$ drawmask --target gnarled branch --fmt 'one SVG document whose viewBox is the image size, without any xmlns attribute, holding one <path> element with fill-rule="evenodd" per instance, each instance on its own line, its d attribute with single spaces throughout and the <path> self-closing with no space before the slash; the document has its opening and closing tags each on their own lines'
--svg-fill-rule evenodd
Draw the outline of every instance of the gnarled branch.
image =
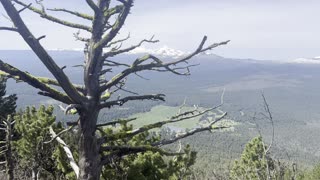
<svg viewBox="0 0 320 180">
<path fill-rule="evenodd" d="M 125 53 L 133 50 L 136 49 L 136 48 L 141 46 L 144 42 L 151 43 L 156 43 L 160 41 L 158 40 L 153 40 L 154 36 L 153 36 L 149 39 L 144 39 L 141 41 L 136 45 L 134 45 L 128 48 L 118 50 L 114 51 L 112 51 L 108 52 L 103 55 L 103 58 L 106 58 L 115 56 L 119 54 Z"/>
<path fill-rule="evenodd" d="M 66 26 L 73 28 L 85 30 L 89 32 L 91 32 L 91 28 L 85 25 L 74 23 L 63 20 L 60 19 L 53 16 L 47 14 L 43 9 L 39 9 L 35 7 L 28 5 L 18 0 L 13 0 L 13 1 L 22 6 L 27 8 L 35 13 L 39 14 L 40 16 L 41 17 L 50 21 Z"/>
<path fill-rule="evenodd" d="M 178 68 L 172 67 L 184 62 L 186 62 L 196 55 L 206 51 L 222 45 L 226 45 L 229 41 L 219 42 L 221 43 L 215 43 L 207 47 L 203 47 L 208 37 L 204 36 L 200 44 L 196 50 L 192 53 L 180 59 L 172 61 L 167 63 L 156 57 L 152 55 L 146 55 L 140 58 L 139 58 L 133 62 L 132 66 L 124 70 L 120 73 L 116 75 L 108 82 L 101 87 L 101 92 L 106 91 L 104 90 L 109 89 L 120 82 L 122 79 L 130 75 L 131 74 L 141 71 L 150 70 L 160 70 L 161 72 L 161 68 L 165 70 L 173 73 L 179 75 L 189 75 L 189 69 L 188 69 L 190 66 L 185 67 L 187 71 L 183 73 L 176 71 L 181 69 L 182 68 Z M 145 62 L 151 59 L 152 61 L 151 63 L 143 64 Z M 190 65 L 193 66 L 195 65 Z"/>
<path fill-rule="evenodd" d="M 47 8 L 48 11 L 50 11 L 63 12 L 71 14 L 84 19 L 91 20 L 91 21 L 93 20 L 93 16 L 92 16 L 82 13 L 74 11 L 71 11 L 67 9 L 61 8 L 52 8 L 54 9 Z"/>
<path fill-rule="evenodd" d="M 208 126 L 204 127 L 202 127 L 196 128 L 183 134 L 177 136 L 168 140 L 164 140 L 150 144 L 153 146 L 161 146 L 174 143 L 175 142 L 181 139 L 183 139 L 187 137 L 200 132 L 209 131 L 217 129 L 221 129 L 228 128 L 230 127 L 215 127 L 211 126 L 213 125 L 224 118 L 227 114 L 226 111 L 224 114 L 215 120 L 211 122 Z"/>
<path fill-rule="evenodd" d="M 117 35 L 124 23 L 128 15 L 133 4 L 133 0 L 129 0 L 124 4 L 124 8 L 120 10 L 122 11 L 121 12 L 115 23 L 112 27 L 110 31 L 103 37 L 97 45 L 97 47 L 101 47 L 100 48 L 104 47 L 113 40 L 116 35 Z"/>
<path fill-rule="evenodd" d="M 0 71 L 2 75 L 4 75 L 9 78 L 13 78 L 17 80 L 25 82 L 34 87 L 41 90 L 42 91 L 44 91 L 52 95 L 52 98 L 61 102 L 68 104 L 72 102 L 70 98 L 66 95 L 51 87 L 42 82 L 35 77 L 27 73 L 23 72 L 16 68 L 8 64 L 7 64 L 0 60 Z"/>
<path fill-rule="evenodd" d="M 85 100 L 85 96 L 84 98 L 75 88 L 72 84 L 69 79 L 63 71 L 55 62 L 39 42 L 33 35 L 29 30 L 21 18 L 18 11 L 17 11 L 13 5 L 11 0 L 1 0 L 1 3 L 14 24 L 16 28 L 17 26 L 18 31 L 25 41 L 32 49 L 42 62 L 57 80 L 61 86 L 62 88 L 70 98 L 73 102 L 79 103 Z M 15 0 L 16 3 L 17 0 Z"/>
<path fill-rule="evenodd" d="M 103 103 L 99 106 L 101 109 L 104 108 L 109 108 L 116 105 L 121 106 L 125 103 L 129 101 L 138 100 L 156 100 L 165 101 L 164 96 L 166 95 L 162 94 L 157 94 L 153 95 L 149 95 L 133 96 L 128 96 L 124 98 L 112 101 L 110 101 Z"/>
<path fill-rule="evenodd" d="M 75 173 L 77 178 L 79 177 L 79 173 L 80 171 L 79 167 L 76 162 L 70 149 L 66 143 L 58 136 L 57 135 L 54 131 L 52 127 L 50 125 L 50 133 L 53 139 L 54 138 L 55 138 L 59 144 L 63 147 L 63 149 L 65 152 L 69 161 L 71 167 Z"/>
</svg>

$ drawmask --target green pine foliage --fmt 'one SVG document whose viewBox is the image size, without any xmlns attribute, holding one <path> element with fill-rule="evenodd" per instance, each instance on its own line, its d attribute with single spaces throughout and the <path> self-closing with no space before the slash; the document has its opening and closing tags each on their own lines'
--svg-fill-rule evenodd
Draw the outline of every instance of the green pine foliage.
<svg viewBox="0 0 320 180">
<path fill-rule="evenodd" d="M 268 160 L 266 156 L 265 150 L 266 148 L 262 140 L 262 136 L 257 136 L 259 137 L 254 138 L 246 145 L 244 150 L 241 156 L 240 160 L 235 160 L 234 164 L 230 173 L 230 179 L 251 179 L 255 180 L 262 179 L 267 179 L 268 177 L 268 171 L 267 167 L 269 166 L 269 170 L 273 170 L 274 165 L 272 161 Z"/>
<path fill-rule="evenodd" d="M 58 145 L 55 149 L 52 157 L 54 158 L 56 167 L 59 172 L 61 172 L 59 176 L 59 178 L 69 180 L 76 180 L 76 175 L 70 165 L 66 154 L 62 147 L 63 146 Z M 78 161 L 78 153 L 77 144 L 79 137 L 76 131 L 76 130 L 61 135 L 61 137 L 68 145 L 76 161 Z M 55 129 L 56 132 L 59 132 L 63 130 L 63 128 L 60 123 L 59 125 L 58 123 L 58 128 Z"/>
<path fill-rule="evenodd" d="M 15 94 L 6 96 L 6 79 L 0 76 L 0 117 L 6 119 L 8 115 L 11 115 L 15 113 L 16 107 L 16 103 L 17 97 Z"/>
<path fill-rule="evenodd" d="M 49 132 L 49 127 L 54 125 L 56 119 L 53 113 L 53 109 L 52 105 L 47 108 L 42 105 L 38 110 L 34 107 L 28 107 L 22 112 L 18 113 L 15 117 L 16 122 L 15 127 L 16 131 L 21 135 L 19 140 L 13 143 L 15 149 L 18 154 L 19 158 L 19 164 L 21 168 L 26 169 L 30 172 L 37 174 L 44 171 L 53 175 L 56 171 L 55 162 L 52 157 L 52 154 L 56 144 L 54 142 L 47 144 L 43 143 L 51 139 Z"/>
<path fill-rule="evenodd" d="M 190 146 L 188 144 L 182 152 L 185 154 L 171 157 L 172 156 L 168 157 L 158 152 L 148 151 L 141 153 L 135 153 L 127 156 L 123 158 L 120 158 L 109 165 L 103 167 L 102 175 L 102 179 L 106 180 L 113 179 L 143 180 L 166 179 L 174 180 L 181 179 L 185 179 L 191 175 L 191 167 L 195 162 L 196 156 L 196 152 L 190 150 Z M 132 139 L 125 138 L 115 141 L 110 142 L 104 145 L 115 145 L 122 146 L 126 145 L 131 146 L 147 146 L 154 142 L 158 141 L 162 137 L 156 133 L 145 132 L 130 138 Z M 124 122 L 117 129 L 113 128 L 105 128 L 102 132 L 106 135 L 110 134 L 121 136 L 122 133 L 127 132 L 133 130 L 133 127 Z M 113 152 L 108 152 L 104 154 L 108 154 Z"/>
<path fill-rule="evenodd" d="M 312 168 L 314 169 L 308 170 L 306 171 L 299 174 L 298 173 L 297 180 L 319 180 L 320 178 L 320 164 L 317 165 Z"/>
</svg>

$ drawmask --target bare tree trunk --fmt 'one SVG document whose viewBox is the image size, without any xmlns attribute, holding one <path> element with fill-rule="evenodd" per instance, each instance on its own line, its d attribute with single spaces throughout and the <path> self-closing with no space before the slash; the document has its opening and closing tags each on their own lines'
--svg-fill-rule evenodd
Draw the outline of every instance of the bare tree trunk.
<svg viewBox="0 0 320 180">
<path fill-rule="evenodd" d="M 80 174 L 78 179 L 81 180 L 99 180 L 100 178 L 101 170 L 99 149 L 97 141 L 97 137 L 95 135 L 96 128 L 96 124 L 99 112 L 94 108 L 90 110 L 92 111 L 87 111 L 81 112 L 80 117 L 80 129 L 79 153 L 79 162 Z"/>
<path fill-rule="evenodd" d="M 11 145 L 12 139 L 12 130 L 11 125 L 12 127 L 11 121 L 11 117 L 9 117 L 8 120 L 7 125 L 7 129 L 6 140 L 7 150 L 5 154 L 6 159 L 6 163 L 7 179 L 9 180 L 13 180 L 14 178 L 14 167 L 12 155 L 12 149 Z"/>
<path fill-rule="evenodd" d="M 39 174 L 38 168 L 33 168 L 32 171 L 32 180 L 38 180 L 39 176 L 38 178 Z"/>
</svg>

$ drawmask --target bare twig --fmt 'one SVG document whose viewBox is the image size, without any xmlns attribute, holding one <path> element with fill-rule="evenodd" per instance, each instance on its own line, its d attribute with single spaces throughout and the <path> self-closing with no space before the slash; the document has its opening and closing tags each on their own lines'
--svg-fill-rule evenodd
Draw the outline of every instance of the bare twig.
<svg viewBox="0 0 320 180">
<path fill-rule="evenodd" d="M 22 6 L 34 12 L 35 13 L 39 14 L 40 16 L 41 17 L 50 21 L 66 26 L 73 28 L 85 30 L 89 32 L 91 32 L 91 28 L 87 26 L 80 24 L 78 24 L 66 21 L 47 14 L 44 10 L 44 7 L 41 9 L 36 8 L 30 5 L 28 5 L 18 0 L 13 0 L 13 1 Z"/>
<path fill-rule="evenodd" d="M 52 142 L 57 138 L 61 136 L 63 134 L 67 132 L 72 130 L 75 126 L 74 124 L 73 126 L 71 126 L 68 128 L 63 130 L 54 136 L 53 136 L 51 140 L 44 142 L 42 143 L 47 144 L 48 144 Z"/>
<path fill-rule="evenodd" d="M 63 149 L 65 152 L 70 163 L 71 168 L 72 168 L 75 173 L 77 178 L 79 177 L 79 173 L 80 171 L 79 167 L 76 162 L 71 151 L 66 143 L 58 136 L 57 135 L 54 131 L 52 127 L 50 125 L 50 133 L 53 139 L 54 138 L 55 138 L 59 144 L 63 147 Z"/>
</svg>

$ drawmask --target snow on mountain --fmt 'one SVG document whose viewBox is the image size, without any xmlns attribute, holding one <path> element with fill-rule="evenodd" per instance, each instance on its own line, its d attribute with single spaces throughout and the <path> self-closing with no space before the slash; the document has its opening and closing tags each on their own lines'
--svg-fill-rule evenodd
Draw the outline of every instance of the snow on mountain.
<svg viewBox="0 0 320 180">
<path fill-rule="evenodd" d="M 163 57 L 168 57 L 176 59 L 183 57 L 184 57 L 190 54 L 190 52 L 186 52 L 179 50 L 174 49 L 167 46 L 164 46 L 160 48 L 156 49 L 152 49 L 146 48 L 143 46 L 139 47 L 138 47 L 133 50 L 129 52 L 126 53 L 129 54 L 151 54 Z M 60 48 L 56 48 L 54 49 L 47 49 L 50 51 L 83 51 L 83 48 L 64 49 Z M 207 56 L 219 58 L 223 58 L 222 57 L 215 54 L 207 51 L 200 54 L 202 56 Z M 104 49 L 105 53 L 106 52 L 111 49 Z"/>
<path fill-rule="evenodd" d="M 183 52 L 183 51 L 170 48 L 168 46 L 164 46 L 158 49 L 149 49 L 142 46 L 141 46 L 127 53 L 130 54 L 144 54 L 146 53 L 160 56 L 164 57 L 179 58 L 187 55 L 189 53 Z"/>
<path fill-rule="evenodd" d="M 318 57 L 308 58 L 299 58 L 289 61 L 287 61 L 287 63 L 291 63 L 306 64 L 320 64 L 320 56 L 316 56 Z"/>
<path fill-rule="evenodd" d="M 48 49 L 46 50 L 53 51 L 83 51 L 83 48 L 76 48 L 70 49 L 56 48 L 51 48 L 53 49 Z"/>
</svg>

